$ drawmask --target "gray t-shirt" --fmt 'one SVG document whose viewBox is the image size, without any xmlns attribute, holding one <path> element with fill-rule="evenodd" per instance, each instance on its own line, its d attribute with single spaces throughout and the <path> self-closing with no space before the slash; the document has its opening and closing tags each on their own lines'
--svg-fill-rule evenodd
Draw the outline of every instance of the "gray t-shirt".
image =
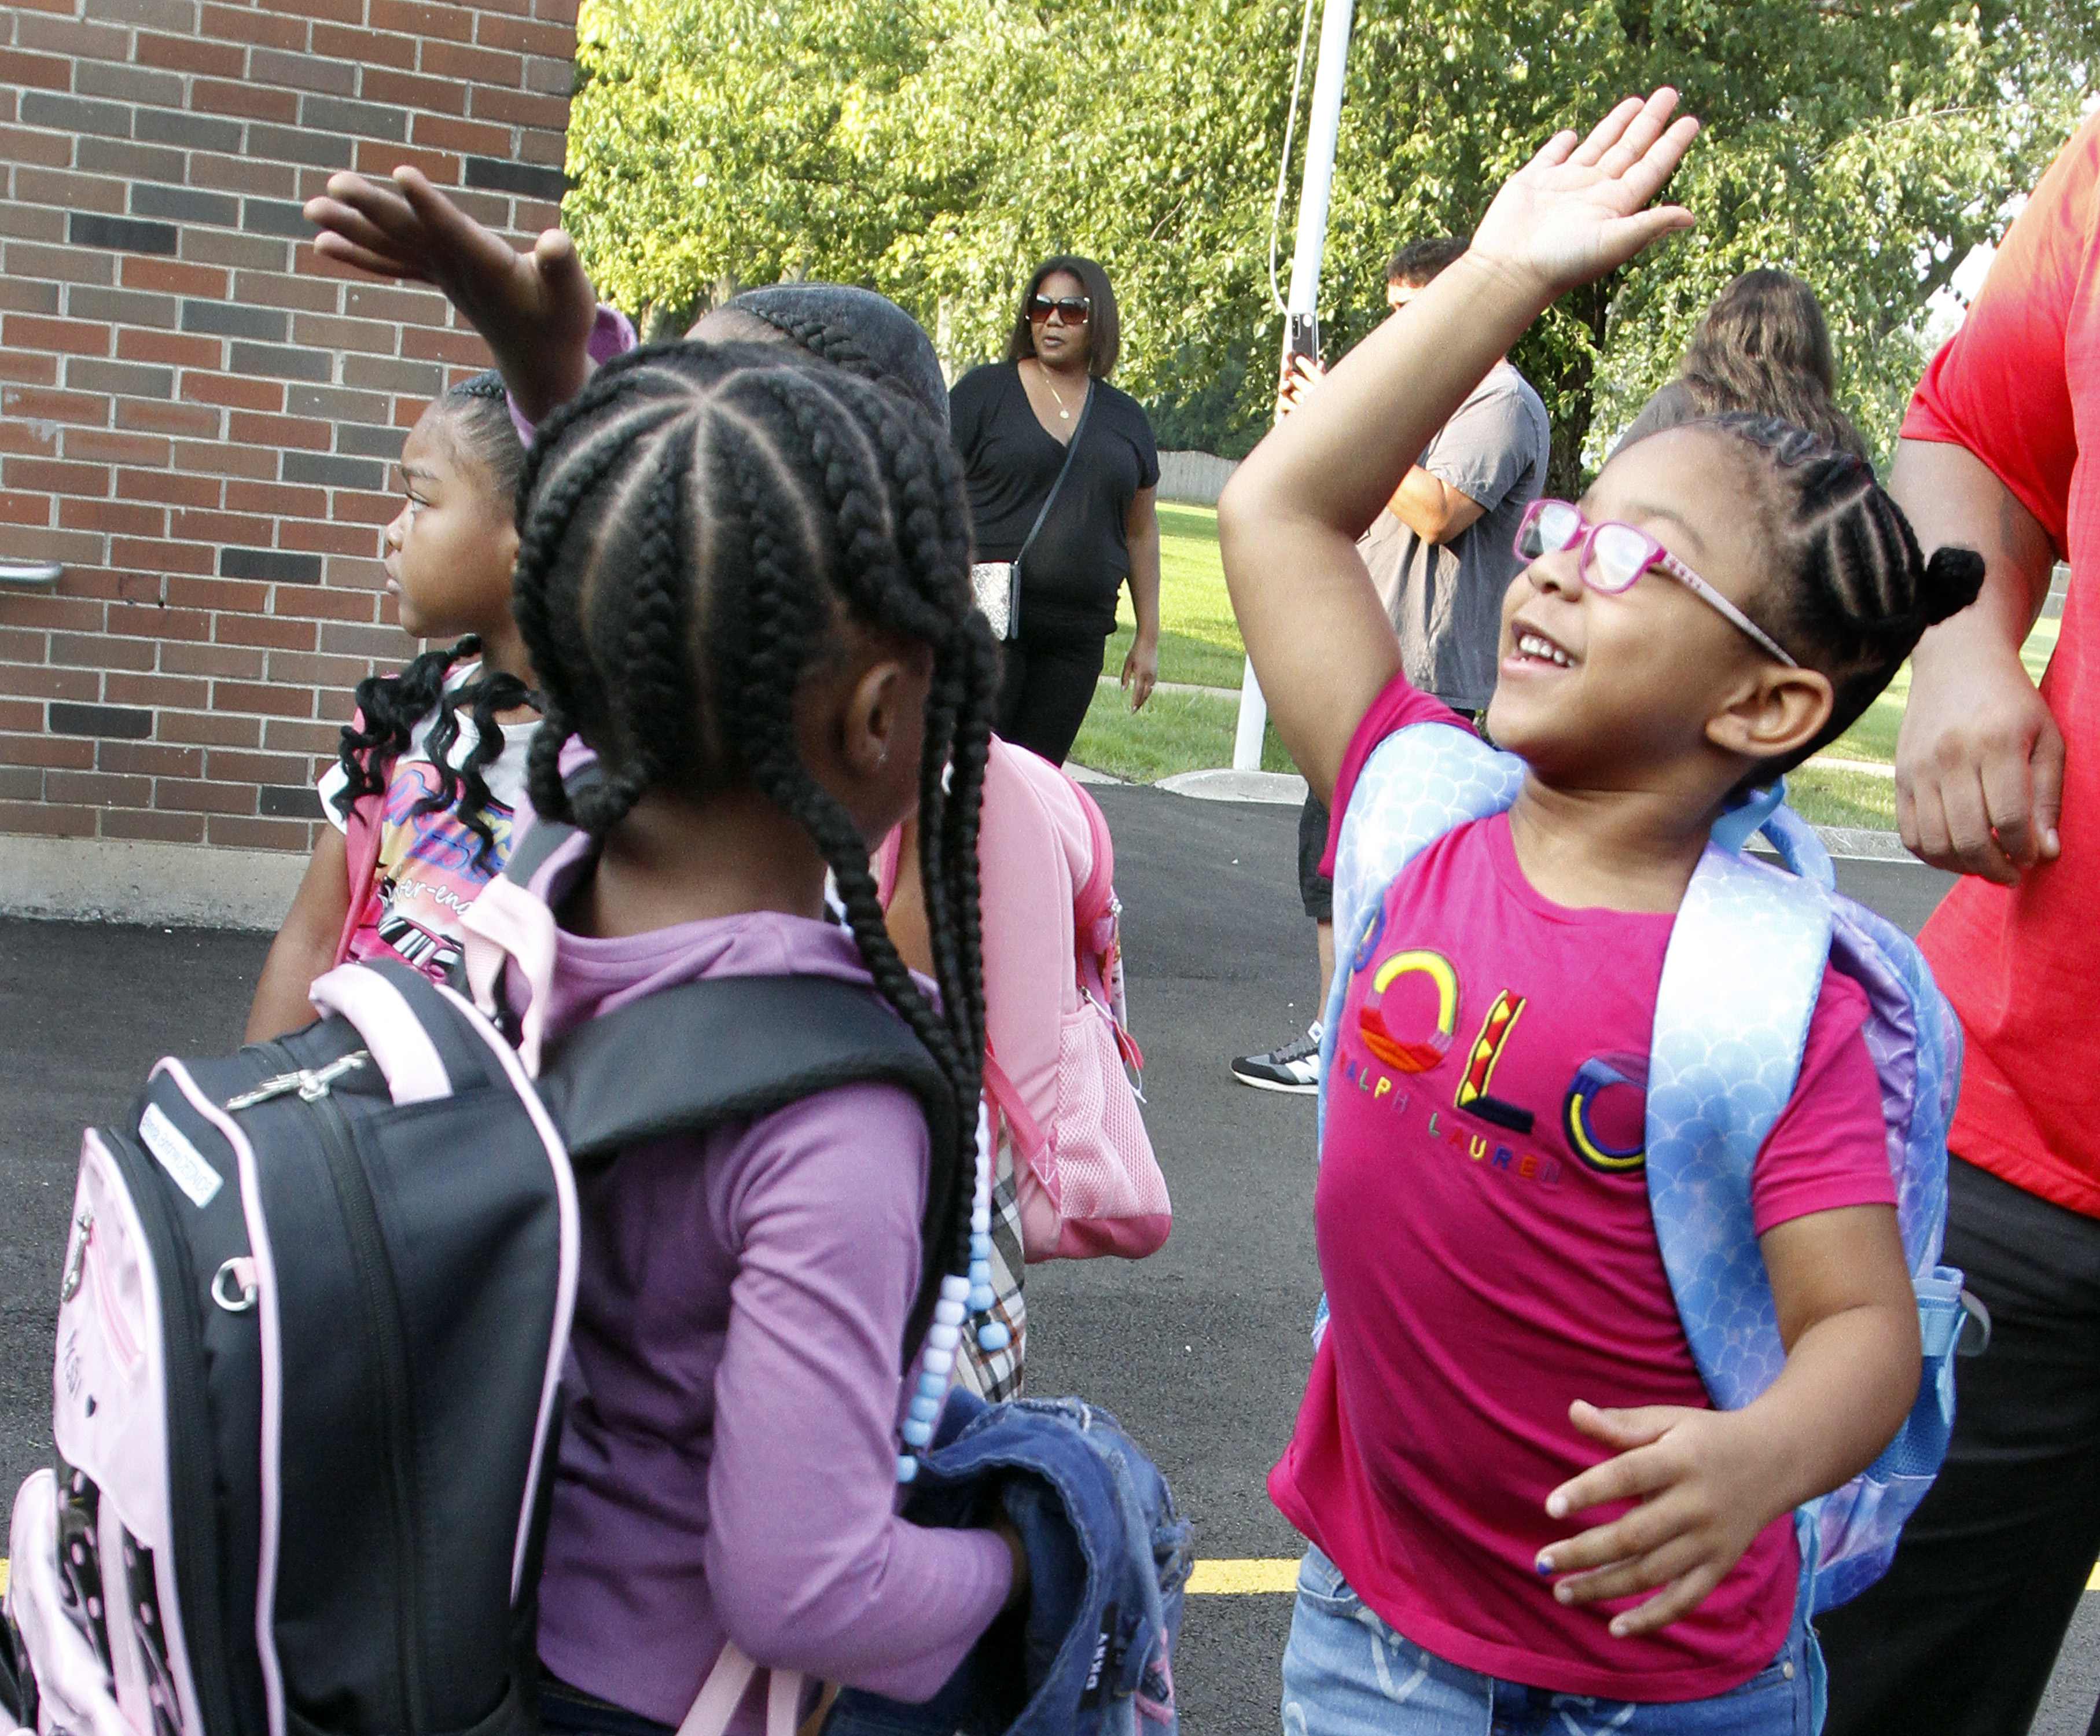
<svg viewBox="0 0 2100 1736">
<path fill-rule="evenodd" d="M 1501 607 L 1508 584 L 1522 566 L 1511 548 L 1524 508 L 1543 491 L 1551 439 L 1545 406 L 1534 388 L 1507 361 L 1498 364 L 1436 436 L 1418 461 L 1423 468 L 1484 507 L 1480 517 L 1447 544 L 1427 544 L 1388 509 L 1359 544 L 1400 639 L 1405 672 L 1411 684 L 1461 710 L 1485 708 L 1496 683 Z"/>
</svg>

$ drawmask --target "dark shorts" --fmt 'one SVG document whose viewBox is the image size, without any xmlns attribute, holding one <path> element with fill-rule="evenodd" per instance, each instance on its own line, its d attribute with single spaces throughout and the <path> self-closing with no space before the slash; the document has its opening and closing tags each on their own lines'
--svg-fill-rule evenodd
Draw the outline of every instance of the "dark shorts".
<svg viewBox="0 0 2100 1736">
<path fill-rule="evenodd" d="M 1333 882 L 1319 870 L 1326 850 L 1330 826 L 1329 809 L 1308 794 L 1301 813 L 1299 830 L 1299 871 L 1301 897 L 1306 914 L 1317 923 L 1331 923 L 1333 915 Z"/>
</svg>

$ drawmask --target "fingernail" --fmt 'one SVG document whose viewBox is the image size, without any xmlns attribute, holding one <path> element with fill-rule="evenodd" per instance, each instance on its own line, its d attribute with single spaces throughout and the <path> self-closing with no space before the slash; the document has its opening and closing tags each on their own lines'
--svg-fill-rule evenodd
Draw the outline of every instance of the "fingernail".
<svg viewBox="0 0 2100 1736">
<path fill-rule="evenodd" d="M 1564 1497 L 1556 1493 L 1550 1496 L 1546 1504 L 1546 1510 L 1550 1516 L 1558 1518 L 1564 1517 L 1568 1510 L 1567 1502 Z"/>
<path fill-rule="evenodd" d="M 1564 1582 L 1555 1585 L 1553 1593 L 1557 1602 L 1564 1605 L 1573 1602 L 1573 1593 L 1572 1587 Z"/>
<path fill-rule="evenodd" d="M 1610 1632 L 1615 1637 L 1625 1637 L 1628 1630 L 1626 1622 L 1622 1618 L 1614 1619 L 1610 1625 Z"/>
<path fill-rule="evenodd" d="M 1536 1571 L 1542 1575 L 1549 1575 L 1555 1571 L 1553 1558 L 1550 1553 L 1542 1553 L 1538 1557 L 1535 1562 Z"/>
</svg>

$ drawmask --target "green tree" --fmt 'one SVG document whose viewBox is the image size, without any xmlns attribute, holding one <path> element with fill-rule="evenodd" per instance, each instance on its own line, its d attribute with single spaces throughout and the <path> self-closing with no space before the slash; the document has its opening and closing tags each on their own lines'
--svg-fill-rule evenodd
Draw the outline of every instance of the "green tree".
<svg viewBox="0 0 2100 1736">
<path fill-rule="evenodd" d="M 869 284 L 912 308 L 958 364 L 996 355 L 1026 271 L 1051 251 L 1088 253 L 1109 267 L 1123 308 L 1123 383 L 1178 437 L 1240 451 L 1265 426 L 1278 331 L 1268 297 L 1269 209 L 1300 12 L 1292 0 L 585 0 L 566 214 L 600 284 L 626 306 L 683 313 L 728 286 L 808 275 Z M 1361 0 L 1352 53 L 1321 302 L 1332 356 L 1383 315 L 1382 262 L 1396 240 L 1468 227 L 1502 177 L 1557 126 L 1591 118 L 1623 92 L 1672 82 L 1709 128 L 1674 187 L 1701 224 L 1621 274 L 1563 301 L 1517 354 L 1554 416 L 1555 485 L 1567 489 L 1674 364 L 1699 312 L 1730 276 L 1755 264 L 1795 270 L 1823 297 L 1841 355 L 1841 395 L 1875 442 L 1886 443 L 1921 362 L 1921 304 L 1975 244 L 2001 231 L 2007 200 L 2031 184 L 2075 120 L 2100 28 L 2089 4 L 1920 0 L 1597 0 L 1551 15 L 1515 0 Z"/>
</svg>

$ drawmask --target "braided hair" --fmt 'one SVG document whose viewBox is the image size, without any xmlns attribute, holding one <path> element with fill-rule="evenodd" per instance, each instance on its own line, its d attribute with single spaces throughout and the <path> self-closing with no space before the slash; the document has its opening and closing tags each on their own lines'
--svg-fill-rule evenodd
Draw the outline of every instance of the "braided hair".
<svg viewBox="0 0 2100 1736">
<path fill-rule="evenodd" d="M 955 1092 L 956 1135 L 948 1197 L 929 1216 L 958 1274 L 967 1269 L 985 1028 L 977 876 L 977 831 L 995 678 L 995 645 L 970 600 L 968 520 L 958 459 L 929 416 L 903 396 L 774 344 L 652 345 L 611 361 L 545 424 L 528 456 L 514 592 L 517 619 L 545 695 L 545 720 L 527 760 L 527 784 L 537 811 L 602 837 L 655 786 L 697 795 L 746 783 L 801 822 L 830 869 L 854 938 L 877 989 L 933 1055 Z M 933 652 L 918 802 L 922 875 L 939 1003 L 920 992 L 888 933 L 865 838 L 799 757 L 792 707 L 804 676 L 830 654 L 844 617 L 925 644 Z M 559 772 L 560 747 L 573 731 L 597 751 L 604 776 L 568 789 Z"/>
<path fill-rule="evenodd" d="M 417 816 L 457 806 L 460 818 L 477 837 L 477 864 L 492 868 L 496 839 L 488 811 L 491 799 L 484 773 L 505 747 L 496 714 L 534 702 L 531 690 L 515 676 L 494 671 L 449 688 L 447 676 L 456 664 L 479 656 L 479 641 L 470 634 L 448 648 L 424 651 L 396 674 L 367 677 L 355 690 L 356 716 L 342 728 L 338 751 L 350 802 L 385 791 L 392 762 L 411 746 L 417 725 L 435 711 L 426 747 L 438 784 L 412 810 Z M 487 370 L 449 388 L 426 412 L 457 451 L 485 472 L 500 518 L 514 510 L 525 464 L 525 448 L 513 424 L 500 374 Z M 477 731 L 474 746 L 458 765 L 452 764 L 464 710 Z"/>
<path fill-rule="evenodd" d="M 1906 516 L 1862 458 L 1794 424 L 1747 412 L 1733 412 L 1692 424 L 1723 434 L 1753 465 L 1767 487 L 1767 518 L 1776 571 L 1767 583 L 1762 610 L 1776 637 L 1803 663 L 1832 680 L 1834 707 L 1823 729 L 1797 752 L 1760 765 L 1754 780 L 1763 783 L 1798 764 L 1843 734 L 1887 685 L 1926 630 L 1975 601 L 1985 564 L 1975 550 L 1943 545 L 1926 558 Z"/>
</svg>

